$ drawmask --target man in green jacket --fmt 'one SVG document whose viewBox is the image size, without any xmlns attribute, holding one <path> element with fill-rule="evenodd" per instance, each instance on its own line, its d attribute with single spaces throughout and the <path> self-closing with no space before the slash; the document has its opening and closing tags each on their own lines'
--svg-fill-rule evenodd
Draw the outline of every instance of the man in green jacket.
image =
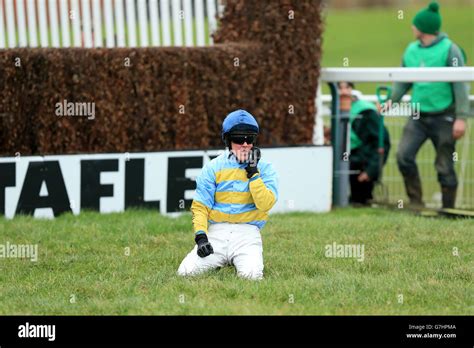
<svg viewBox="0 0 474 348">
<path fill-rule="evenodd" d="M 392 103 L 399 102 L 405 93 L 412 87 L 412 105 L 417 105 L 420 112 L 419 117 L 409 119 L 405 127 L 399 144 L 397 156 L 398 167 L 403 176 L 408 197 L 412 206 L 417 207 L 423 207 L 422 194 L 422 188 L 418 170 L 415 160 L 417 152 L 425 141 L 429 138 L 432 142 L 436 151 L 435 166 L 442 191 L 442 200 L 443 208 L 453 208 L 455 204 L 456 190 L 458 184 L 453 162 L 456 140 L 464 135 L 466 128 L 466 122 L 465 118 L 469 116 L 468 84 L 460 82 L 451 83 L 443 82 L 418 83 L 394 83 L 392 99 L 386 106 L 391 107 Z M 417 40 L 409 44 L 403 56 L 402 66 L 407 67 L 459 67 L 465 64 L 464 52 L 447 37 L 446 33 L 440 33 L 441 19 L 439 12 L 439 5 L 433 1 L 428 7 L 418 12 L 414 18 L 412 28 L 414 35 Z"/>
<path fill-rule="evenodd" d="M 349 158 L 351 171 L 350 180 L 351 192 L 350 201 L 352 204 L 363 205 L 369 204 L 373 197 L 372 193 L 374 188 L 374 184 L 379 178 L 381 168 L 379 146 L 380 116 L 376 106 L 372 103 L 358 98 L 353 92 L 354 84 L 350 82 L 339 82 L 338 87 L 340 98 L 340 106 L 341 112 L 349 112 L 350 134 L 350 154 Z M 385 164 L 390 148 L 390 143 L 389 134 L 384 126 L 384 136 L 383 163 Z"/>
</svg>

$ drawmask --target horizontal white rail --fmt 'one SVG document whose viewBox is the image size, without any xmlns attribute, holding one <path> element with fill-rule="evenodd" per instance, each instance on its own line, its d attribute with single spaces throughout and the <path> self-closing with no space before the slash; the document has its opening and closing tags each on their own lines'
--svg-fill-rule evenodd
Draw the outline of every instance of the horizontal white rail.
<svg viewBox="0 0 474 348">
<path fill-rule="evenodd" d="M 373 102 L 377 102 L 378 100 L 376 95 L 363 95 L 362 99 L 368 101 Z M 329 94 L 325 94 L 321 96 L 321 98 L 323 103 L 330 103 L 332 100 L 332 96 Z M 404 102 L 408 102 L 411 100 L 411 96 L 409 95 L 404 95 L 401 101 Z M 472 103 L 474 103 L 474 95 L 470 95 L 469 97 L 469 101 Z"/>
<path fill-rule="evenodd" d="M 385 67 L 381 68 L 321 68 L 321 80 L 327 82 L 349 81 L 354 82 L 444 82 L 465 82 L 474 81 L 474 67 L 433 67 L 415 68 L 393 67 Z"/>
<path fill-rule="evenodd" d="M 391 67 L 386 67 L 382 68 L 322 68 L 315 102 L 317 112 L 315 120 L 313 135 L 313 143 L 321 146 L 324 142 L 322 117 L 329 115 L 331 112 L 327 105 L 331 100 L 331 95 L 322 95 L 322 88 L 323 82 L 337 82 L 341 81 L 360 82 L 465 82 L 469 82 L 474 81 L 474 67 L 417 68 Z M 363 96 L 363 99 L 375 102 L 377 99 L 376 95 Z M 402 101 L 408 101 L 412 98 L 407 95 L 403 97 Z M 470 95 L 469 98 L 471 104 L 474 100 L 474 96 Z"/>
</svg>

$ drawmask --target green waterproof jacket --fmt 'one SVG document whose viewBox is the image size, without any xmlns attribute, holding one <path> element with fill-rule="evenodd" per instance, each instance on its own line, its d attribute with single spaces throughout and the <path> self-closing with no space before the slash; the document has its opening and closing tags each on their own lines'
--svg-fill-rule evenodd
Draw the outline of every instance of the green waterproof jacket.
<svg viewBox="0 0 474 348">
<path fill-rule="evenodd" d="M 355 162 L 364 163 L 364 168 L 371 180 L 376 180 L 379 176 L 379 164 L 380 158 L 378 150 L 379 144 L 379 128 L 381 119 L 374 104 L 363 100 L 357 100 L 352 102 L 350 120 L 351 132 L 350 136 L 351 142 L 351 151 L 350 160 Z M 384 152 L 383 163 L 385 164 L 391 147 L 390 142 L 389 134 L 385 126 L 384 128 Z"/>
</svg>

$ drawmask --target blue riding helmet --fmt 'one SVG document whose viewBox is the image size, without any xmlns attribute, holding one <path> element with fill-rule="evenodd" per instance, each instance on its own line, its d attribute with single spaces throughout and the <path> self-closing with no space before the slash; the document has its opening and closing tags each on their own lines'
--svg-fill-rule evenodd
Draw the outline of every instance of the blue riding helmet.
<svg viewBox="0 0 474 348">
<path fill-rule="evenodd" d="M 224 120 L 222 126 L 222 139 L 226 142 L 226 136 L 231 133 L 238 133 L 259 134 L 259 126 L 255 118 L 248 112 L 244 110 L 240 109 L 228 114 Z"/>
</svg>

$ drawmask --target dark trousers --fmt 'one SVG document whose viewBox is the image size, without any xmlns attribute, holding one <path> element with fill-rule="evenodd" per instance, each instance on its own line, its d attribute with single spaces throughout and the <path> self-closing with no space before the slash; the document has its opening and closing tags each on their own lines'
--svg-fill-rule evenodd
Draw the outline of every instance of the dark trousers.
<svg viewBox="0 0 474 348">
<path fill-rule="evenodd" d="M 435 166 L 437 172 L 438 182 L 444 187 L 457 187 L 457 180 L 454 168 L 453 154 L 455 151 L 455 141 L 452 134 L 454 117 L 450 112 L 445 114 L 436 116 L 422 116 L 418 119 L 414 119 L 410 117 L 403 131 L 402 137 L 399 143 L 397 155 L 397 161 L 399 169 L 403 176 L 407 178 L 419 177 L 419 171 L 415 159 L 420 148 L 427 139 L 430 139 L 436 151 Z"/>
<path fill-rule="evenodd" d="M 364 204 L 368 204 L 371 199 L 373 198 L 372 194 L 374 186 L 374 181 L 363 182 L 359 182 L 357 179 L 360 173 L 351 173 L 350 178 L 351 194 L 350 199 L 350 203 Z M 364 171 L 366 165 L 362 162 L 350 161 L 350 170 L 353 171 L 360 171 L 360 172 Z"/>
</svg>

